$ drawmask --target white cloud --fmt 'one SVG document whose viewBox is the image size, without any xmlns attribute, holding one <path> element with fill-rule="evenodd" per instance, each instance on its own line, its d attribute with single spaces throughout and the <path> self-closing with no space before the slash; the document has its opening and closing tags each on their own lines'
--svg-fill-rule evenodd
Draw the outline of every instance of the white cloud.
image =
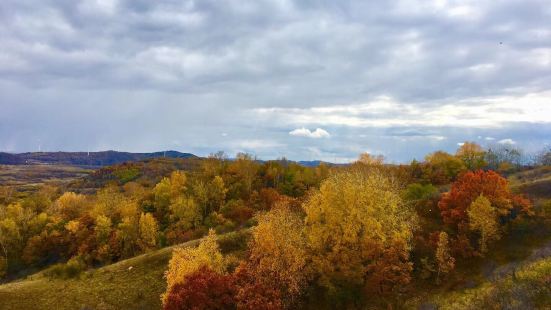
<svg viewBox="0 0 551 310">
<path fill-rule="evenodd" d="M 546 91 L 518 96 L 498 96 L 478 97 L 455 100 L 448 99 L 434 104 L 424 105 L 411 102 L 401 102 L 387 96 L 381 96 L 370 102 L 359 104 L 349 104 L 303 108 L 283 108 L 279 107 L 254 109 L 253 113 L 260 118 L 273 119 L 285 124 L 303 125 L 314 124 L 328 126 L 366 127 L 421 126 L 435 127 L 446 126 L 488 128 L 497 128 L 506 123 L 514 123 L 521 122 L 542 124 L 551 122 L 551 91 Z M 301 129 L 297 133 L 307 133 Z"/>
<path fill-rule="evenodd" d="M 311 138 L 326 138 L 330 137 L 330 134 L 325 130 L 321 128 L 317 128 L 316 130 L 312 131 L 306 128 L 302 127 L 303 128 L 298 128 L 289 132 L 289 135 L 296 136 L 306 137 Z"/>
<path fill-rule="evenodd" d="M 498 141 L 499 144 L 509 144 L 511 145 L 516 144 L 516 141 L 512 140 L 514 139 L 506 138 L 508 139 L 503 139 Z"/>
<path fill-rule="evenodd" d="M 492 141 L 496 139 L 492 137 L 491 137 L 485 137 L 486 142 L 487 141 Z"/>
</svg>

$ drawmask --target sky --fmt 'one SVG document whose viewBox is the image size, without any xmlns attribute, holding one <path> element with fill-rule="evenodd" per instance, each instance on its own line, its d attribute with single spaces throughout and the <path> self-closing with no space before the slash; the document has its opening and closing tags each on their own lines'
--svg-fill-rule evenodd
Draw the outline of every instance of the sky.
<svg viewBox="0 0 551 310">
<path fill-rule="evenodd" d="M 113 150 L 139 152 L 176 150 L 204 156 L 221 149 L 227 153 L 248 152 L 262 159 L 284 157 L 297 160 L 324 160 L 343 163 L 353 160 L 361 153 L 383 154 L 390 162 L 405 162 L 439 149 L 453 152 L 462 141 L 473 141 L 485 146 L 512 144 L 531 152 L 551 146 L 551 6 L 549 1 L 520 0 L 466 1 L 262 0 L 151 1 L 147 0 L 1 0 L 0 5 L 0 151 L 14 152 L 37 151 L 86 151 Z"/>
</svg>

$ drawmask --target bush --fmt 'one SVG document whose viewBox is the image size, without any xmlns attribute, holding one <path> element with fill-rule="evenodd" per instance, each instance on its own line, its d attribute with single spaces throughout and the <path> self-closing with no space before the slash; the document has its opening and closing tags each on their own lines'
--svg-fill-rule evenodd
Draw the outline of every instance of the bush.
<svg viewBox="0 0 551 310">
<path fill-rule="evenodd" d="M 251 234 L 247 231 L 234 231 L 219 237 L 218 242 L 220 249 L 222 253 L 229 253 L 233 252 L 247 249 L 247 243 Z"/>
<path fill-rule="evenodd" d="M 166 297 L 166 301 L 164 305 L 164 310 L 197 309 L 236 309 L 236 303 L 235 298 L 237 291 L 231 275 L 222 275 L 204 267 L 186 276 L 184 282 L 176 284 L 169 292 Z"/>
<path fill-rule="evenodd" d="M 66 263 L 56 264 L 47 269 L 44 273 L 46 277 L 53 278 L 68 279 L 78 277 L 87 267 L 87 266 L 80 257 L 73 257 Z"/>
</svg>

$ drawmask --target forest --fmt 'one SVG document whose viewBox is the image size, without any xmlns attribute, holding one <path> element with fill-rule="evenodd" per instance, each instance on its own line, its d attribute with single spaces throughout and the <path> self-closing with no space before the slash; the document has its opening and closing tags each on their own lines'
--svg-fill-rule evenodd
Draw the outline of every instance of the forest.
<svg viewBox="0 0 551 310">
<path fill-rule="evenodd" d="M 166 309 L 393 309 L 429 307 L 447 309 L 513 308 L 518 309 L 551 307 L 551 258 L 542 255 L 524 265 L 512 265 L 501 278 L 473 287 L 474 270 L 492 260 L 505 262 L 523 246 L 531 250 L 551 240 L 551 149 L 529 157 L 521 150 L 510 146 L 484 148 L 473 142 L 464 142 L 453 155 L 443 151 L 430 152 L 423 160 L 402 164 L 386 163 L 384 157 L 366 153 L 360 155 L 354 163 L 343 165 L 325 164 L 309 167 L 284 159 L 261 161 L 243 152 L 230 159 L 222 151 L 203 158 L 150 158 L 101 168 L 89 174 L 58 186 L 46 183 L 31 191 L 19 191 L 15 186 L 0 186 L 0 283 L 18 283 L 39 274 L 50 281 L 70 281 L 92 275 L 92 271 L 131 258 L 169 248 L 171 253 L 162 278 L 163 292 L 154 296 L 154 302 Z M 10 298 L 0 287 L 0 304 Z M 192 241 L 194 246 L 179 246 Z"/>
</svg>

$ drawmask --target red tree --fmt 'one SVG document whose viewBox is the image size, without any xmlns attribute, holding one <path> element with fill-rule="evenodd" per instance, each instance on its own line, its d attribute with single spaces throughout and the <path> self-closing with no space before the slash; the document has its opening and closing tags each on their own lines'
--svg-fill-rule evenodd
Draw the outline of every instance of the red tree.
<svg viewBox="0 0 551 310">
<path fill-rule="evenodd" d="M 490 200 L 492 206 L 496 208 L 500 216 L 504 219 L 516 217 L 520 213 L 531 213 L 531 205 L 529 201 L 521 196 L 513 195 L 508 186 L 508 181 L 497 173 L 493 171 L 486 171 L 480 170 L 475 172 L 468 172 L 464 174 L 455 182 L 452 185 L 451 191 L 443 195 L 438 205 L 443 219 L 445 223 L 453 227 L 454 225 L 460 231 L 466 228 L 468 221 L 467 209 L 478 196 L 483 195 Z"/>
<path fill-rule="evenodd" d="M 284 308 L 280 293 L 278 289 L 272 285 L 268 285 L 268 282 L 261 278 L 253 276 L 246 264 L 242 264 L 237 269 L 234 274 L 235 283 L 238 287 L 238 293 L 236 297 L 238 306 L 239 309 L 248 310 L 262 309 L 267 310 L 279 310 Z"/>
<path fill-rule="evenodd" d="M 233 279 L 231 275 L 221 275 L 205 267 L 187 276 L 184 283 L 175 285 L 168 294 L 167 299 L 164 305 L 164 310 L 178 310 L 191 309 L 198 310 L 231 309 L 236 309 L 236 302 L 235 298 L 237 291 L 235 287 Z"/>
</svg>

